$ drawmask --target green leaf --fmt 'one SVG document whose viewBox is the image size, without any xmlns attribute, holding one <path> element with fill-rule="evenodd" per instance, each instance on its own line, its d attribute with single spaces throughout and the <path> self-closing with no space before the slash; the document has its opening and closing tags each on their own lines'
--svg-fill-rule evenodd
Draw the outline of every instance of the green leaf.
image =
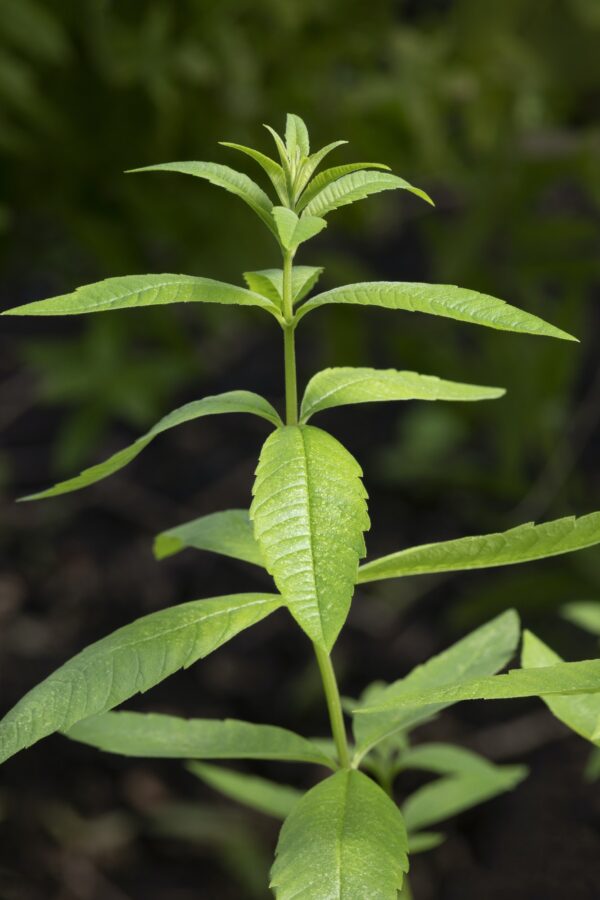
<svg viewBox="0 0 600 900">
<path fill-rule="evenodd" d="M 244 278 L 251 290 L 271 300 L 280 308 L 282 304 L 283 286 L 283 269 L 268 269 L 254 272 L 244 272 Z M 323 267 L 295 266 L 292 269 L 292 294 L 294 304 L 303 299 L 314 287 L 323 271 Z"/>
<path fill-rule="evenodd" d="M 262 449 L 253 490 L 254 499 L 250 511 L 255 533 L 268 569 L 298 624 L 317 645 L 330 651 L 347 616 L 355 583 L 359 557 L 364 554 L 363 533 L 369 526 L 360 466 L 346 449 L 326 432 L 310 425 L 280 427 L 268 438 Z"/>
<path fill-rule="evenodd" d="M 408 838 L 409 844 L 409 851 L 411 856 L 418 853 L 425 852 L 436 848 L 442 844 L 445 840 L 445 836 L 443 833 L 423 831 L 421 832 L 409 832 Z"/>
<path fill-rule="evenodd" d="M 578 339 L 532 315 L 491 296 L 451 285 L 437 285 L 421 283 L 383 282 L 366 282 L 336 288 L 311 298 L 298 312 L 299 318 L 313 309 L 332 303 L 353 304 L 414 312 L 421 312 L 506 331 L 553 337 L 573 341 Z"/>
<path fill-rule="evenodd" d="M 273 216 L 276 224 L 276 228 L 281 244 L 285 249 L 295 251 L 299 245 L 313 237 L 325 228 L 327 224 L 324 219 L 311 216 L 304 216 L 300 219 L 290 208 L 276 205 L 273 209 Z"/>
<path fill-rule="evenodd" d="M 297 148 L 302 156 L 308 157 L 310 152 L 310 147 L 308 131 L 305 123 L 298 115 L 292 114 L 287 114 L 286 121 L 286 129 L 285 136 L 287 149 L 290 159 L 294 159 Z"/>
<path fill-rule="evenodd" d="M 567 517 L 541 524 L 527 523 L 504 532 L 464 538 L 409 548 L 369 562 L 360 568 L 358 579 L 359 583 L 412 575 L 469 570 L 521 563 L 568 553 L 600 543 L 600 512 L 594 512 L 579 518 Z"/>
<path fill-rule="evenodd" d="M 227 797 L 258 811 L 282 820 L 290 814 L 302 796 L 302 792 L 290 786 L 276 783 L 269 780 L 202 763 L 190 763 L 187 767 L 191 773 Z"/>
<path fill-rule="evenodd" d="M 188 302 L 215 303 L 229 305 L 258 306 L 276 316 L 280 313 L 278 305 L 260 294 L 241 287 L 206 278 L 172 274 L 149 274 L 109 278 L 97 283 L 81 286 L 72 293 L 29 303 L 5 311 L 1 315 L 37 315 L 46 316 L 80 314 Z"/>
<path fill-rule="evenodd" d="M 333 407 L 361 403 L 406 400 L 428 400 L 473 401 L 499 398 L 505 393 L 505 389 L 470 385 L 444 380 L 434 376 L 421 375 L 414 372 L 365 368 L 342 367 L 325 369 L 313 376 L 306 387 L 301 408 L 301 420 L 305 422 L 317 412 Z"/>
<path fill-rule="evenodd" d="M 373 746 L 399 730 L 404 730 L 428 718 L 450 704 L 452 700 L 432 704 L 424 709 L 393 708 L 397 701 L 408 693 L 422 692 L 453 684 L 459 679 L 466 679 L 495 673 L 505 666 L 515 654 L 520 635 L 519 618 L 514 610 L 508 610 L 463 638 L 446 650 L 413 669 L 406 677 L 384 687 L 375 686 L 366 692 L 361 699 L 361 705 L 388 705 L 392 708 L 382 713 L 365 716 L 356 715 L 353 727 L 358 746 L 355 761 L 359 761 Z"/>
<path fill-rule="evenodd" d="M 247 510 L 235 509 L 209 514 L 163 532 L 156 537 L 154 543 L 154 554 L 157 559 L 163 559 L 179 552 L 185 548 L 193 548 L 217 553 L 264 567 L 264 563 L 260 549 L 254 537 L 252 524 Z"/>
<path fill-rule="evenodd" d="M 561 613 L 565 619 L 582 628 L 592 634 L 600 637 L 600 602 L 594 601 L 580 601 L 567 604 L 562 608 Z"/>
<path fill-rule="evenodd" d="M 102 462 L 82 471 L 79 475 L 38 493 L 20 499 L 25 500 L 36 500 L 60 495 L 86 487 L 103 479 L 124 467 L 130 462 L 158 435 L 172 428 L 189 421 L 209 415 L 228 413 L 252 413 L 278 426 L 281 420 L 275 410 L 262 396 L 246 391 L 232 391 L 188 403 L 165 416 L 149 431 L 133 443 Z"/>
<path fill-rule="evenodd" d="M 211 759 L 254 759 L 309 763 L 335 768 L 334 762 L 315 745 L 303 737 L 288 730 L 274 726 L 262 725 L 235 720 L 185 719 L 167 715 L 130 712 L 108 712 L 78 722 L 65 733 L 67 737 L 107 752 L 140 757 Z"/>
<path fill-rule="evenodd" d="M 227 166 L 215 163 L 199 161 L 182 161 L 149 166 L 128 170 L 129 173 L 164 171 L 186 174 L 201 178 L 238 196 L 254 211 L 268 228 L 275 234 L 271 215 L 272 203 L 267 194 L 253 181 L 247 176 Z"/>
<path fill-rule="evenodd" d="M 399 810 L 383 790 L 364 774 L 355 770 L 343 770 L 324 780 L 302 797 L 286 820 L 280 834 L 271 881 L 277 900 L 291 900 L 296 897 L 308 900 L 395 900 L 402 885 L 403 875 L 408 869 L 408 846 L 405 826 Z"/>
<path fill-rule="evenodd" d="M 552 713 L 561 721 L 574 731 L 588 740 L 600 746 L 600 693 L 569 696 L 552 696 L 541 697 Z M 521 665 L 526 669 L 541 667 L 550 667 L 563 662 L 560 656 L 551 649 L 530 631 L 524 631 L 521 661 Z"/>
<path fill-rule="evenodd" d="M 388 190 L 405 189 L 418 196 L 433 205 L 431 198 L 423 191 L 414 187 L 400 177 L 384 172 L 362 170 L 345 175 L 331 183 L 318 193 L 304 208 L 303 215 L 310 215 L 322 217 L 342 206 L 350 204 L 367 197 L 372 194 Z"/>
<path fill-rule="evenodd" d="M 296 183 L 296 199 L 300 196 L 316 170 L 325 157 L 331 152 L 338 147 L 348 143 L 345 139 L 330 143 L 308 157 L 301 168 Z M 302 198 L 301 205 L 298 206 L 298 212 L 305 205 Z"/>
<path fill-rule="evenodd" d="M 261 152 L 249 147 L 235 143 L 220 141 L 220 145 L 237 150 L 250 157 L 259 164 L 266 173 L 274 186 L 280 200 L 284 202 L 287 198 L 286 184 L 285 175 L 281 166 L 275 161 Z"/>
<path fill-rule="evenodd" d="M 491 771 L 496 772 L 500 768 L 484 757 L 471 751 L 453 744 L 439 743 L 423 743 L 412 747 L 401 754 L 400 763 L 402 770 L 407 769 L 422 770 L 440 775 L 469 776 L 479 773 L 485 774 Z"/>
<path fill-rule="evenodd" d="M 314 198 L 322 190 L 340 178 L 351 173 L 370 169 L 389 170 L 389 166 L 377 163 L 353 163 L 330 168 L 324 171 L 314 178 L 310 184 L 302 194 L 296 207 L 298 212 L 302 211 Z"/>
<path fill-rule="evenodd" d="M 472 772 L 448 777 L 441 778 L 420 788 L 405 800 L 401 807 L 408 827 L 411 831 L 429 827 L 445 820 L 516 787 L 527 776 L 527 768 L 523 766 L 495 766 L 489 763 L 485 766 L 479 765 L 474 767 Z"/>
<path fill-rule="evenodd" d="M 513 669 L 505 674 L 492 676 L 487 678 L 458 682 L 448 686 L 423 691 L 415 690 L 407 691 L 393 701 L 387 699 L 383 702 L 379 701 L 354 711 L 358 714 L 378 713 L 391 708 L 429 705 L 440 703 L 453 703 L 470 700 L 510 699 L 557 694 L 564 695 L 587 693 L 595 694 L 600 692 L 600 660 L 587 660 L 579 662 L 561 663 L 554 665 L 529 669 Z"/>
<path fill-rule="evenodd" d="M 282 599 L 276 595 L 249 593 L 194 601 L 153 613 L 125 626 L 83 650 L 25 695 L 0 723 L 0 762 L 56 731 L 68 731 L 80 720 L 106 712 L 139 692 L 144 692 L 178 670 L 189 666 L 208 655 L 240 632 L 259 622 L 282 605 Z"/>
</svg>

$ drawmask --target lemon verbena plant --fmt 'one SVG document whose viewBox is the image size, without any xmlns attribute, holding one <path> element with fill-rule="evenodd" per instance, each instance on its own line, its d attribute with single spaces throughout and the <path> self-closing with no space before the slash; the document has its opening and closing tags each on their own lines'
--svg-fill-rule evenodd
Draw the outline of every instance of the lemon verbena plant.
<svg viewBox="0 0 600 900">
<path fill-rule="evenodd" d="M 294 341 L 303 318 L 328 304 L 357 305 L 434 315 L 504 331 L 575 341 L 567 332 L 491 296 L 454 286 L 396 282 L 357 283 L 313 294 L 322 269 L 294 263 L 300 247 L 326 227 L 328 216 L 338 208 L 385 190 L 405 190 L 430 203 L 430 197 L 378 163 L 354 163 L 321 169 L 326 156 L 344 142 L 337 141 L 311 153 L 306 125 L 297 115 L 288 115 L 284 138 L 269 128 L 276 146 L 276 159 L 240 144 L 225 144 L 257 162 L 271 183 L 270 195 L 246 175 L 219 163 L 175 162 L 134 170 L 184 173 L 227 189 L 246 203 L 270 232 L 281 256 L 281 267 L 245 273 L 246 287 L 190 275 L 150 274 L 111 278 L 68 294 L 8 310 L 8 315 L 72 315 L 184 302 L 257 306 L 280 324 L 283 341 L 285 402 L 282 416 L 265 398 L 245 389 L 192 401 L 168 414 L 130 446 L 72 478 L 24 499 L 52 498 L 91 485 L 130 463 L 157 435 L 193 419 L 224 413 L 248 413 L 262 418 L 270 430 L 260 454 L 249 509 L 223 510 L 175 527 L 156 537 L 155 554 L 160 559 L 189 546 L 244 560 L 266 569 L 275 582 L 272 593 L 255 592 L 195 600 L 147 615 L 86 648 L 24 696 L 0 723 L 0 762 L 54 732 L 116 754 L 188 759 L 191 772 L 230 795 L 284 819 L 270 883 L 277 898 L 393 900 L 403 888 L 409 853 L 435 846 L 442 836 L 426 829 L 449 815 L 514 786 L 525 774 L 521 766 L 498 766 L 457 746 L 411 742 L 411 731 L 446 706 L 464 700 L 541 696 L 576 730 L 594 743 L 600 739 L 600 660 L 565 663 L 530 633 L 524 633 L 523 667 L 497 674 L 515 656 L 521 636 L 518 615 L 510 609 L 394 683 L 370 685 L 348 711 L 353 720 L 351 740 L 330 655 L 347 618 L 356 585 L 404 576 L 483 568 L 536 560 L 600 543 L 600 512 L 507 531 L 413 547 L 362 564 L 369 521 L 360 465 L 339 441 L 312 421 L 325 409 L 359 403 L 408 400 L 473 402 L 501 398 L 503 389 L 459 383 L 410 371 L 331 367 L 313 375 L 298 401 Z M 331 741 L 311 740 L 275 725 L 196 719 L 110 710 L 211 653 L 238 634 L 283 607 L 307 637 L 320 671 L 331 727 Z M 319 767 L 320 780 L 307 793 L 211 765 L 205 760 L 276 759 Z M 439 777 L 397 804 L 394 797 L 394 777 L 405 768 L 421 769 Z"/>
</svg>

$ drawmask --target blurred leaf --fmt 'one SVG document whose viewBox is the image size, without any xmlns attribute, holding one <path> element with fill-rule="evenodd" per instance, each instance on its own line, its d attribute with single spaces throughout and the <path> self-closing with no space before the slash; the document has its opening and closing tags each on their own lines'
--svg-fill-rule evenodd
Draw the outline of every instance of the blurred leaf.
<svg viewBox="0 0 600 900">
<path fill-rule="evenodd" d="M 282 785 L 265 779 L 202 763 L 190 763 L 187 767 L 190 772 L 215 789 L 235 801 L 270 816 L 283 820 L 290 814 L 302 796 L 302 792 L 286 785 Z"/>
</svg>

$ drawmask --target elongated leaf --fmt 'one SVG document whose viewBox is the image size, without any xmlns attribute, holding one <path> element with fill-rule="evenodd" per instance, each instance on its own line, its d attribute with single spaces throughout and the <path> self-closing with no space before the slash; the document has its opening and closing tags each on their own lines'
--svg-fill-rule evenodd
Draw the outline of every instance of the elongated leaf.
<svg viewBox="0 0 600 900">
<path fill-rule="evenodd" d="M 211 759 L 258 759 L 310 763 L 335 768 L 335 764 L 315 745 L 298 734 L 275 726 L 254 724 L 236 720 L 184 719 L 169 715 L 128 712 L 107 712 L 78 722 L 65 733 L 67 737 L 108 752 L 140 757 Z"/>
<path fill-rule="evenodd" d="M 154 543 L 154 554 L 157 559 L 163 559 L 189 547 L 213 552 L 264 567 L 264 563 L 260 549 L 254 537 L 253 527 L 247 510 L 236 509 L 219 512 L 207 515 L 163 532 L 156 537 Z"/>
<path fill-rule="evenodd" d="M 267 440 L 262 449 L 253 490 L 254 499 L 250 511 L 256 537 L 267 566 L 294 617 L 309 637 L 320 646 L 330 650 L 347 616 L 355 583 L 359 557 L 364 554 L 363 533 L 369 526 L 360 466 L 344 447 L 327 433 L 310 425 L 279 427 Z"/>
<path fill-rule="evenodd" d="M 221 141 L 221 145 L 241 152 L 256 161 L 266 173 L 270 179 L 281 201 L 284 202 L 287 198 L 285 175 L 281 166 L 275 161 L 261 152 L 247 146 L 229 142 Z"/>
<path fill-rule="evenodd" d="M 283 271 L 279 269 L 268 269 L 255 272 L 244 272 L 244 277 L 250 289 L 254 292 L 258 293 L 271 300 L 280 308 L 282 304 L 283 286 Z M 315 285 L 323 271 L 323 267 L 295 266 L 292 269 L 292 294 L 294 304 L 303 299 Z"/>
<path fill-rule="evenodd" d="M 266 310 L 275 316 L 279 316 L 279 306 L 261 294 L 240 287 L 205 278 L 172 274 L 150 274 L 118 277 L 79 287 L 72 293 L 29 303 L 5 311 L 1 315 L 27 315 L 46 316 L 82 314 L 186 302 L 215 303 L 229 305 L 257 306 Z"/>
<path fill-rule="evenodd" d="M 442 844 L 445 840 L 445 836 L 443 833 L 423 831 L 421 832 L 409 832 L 408 838 L 409 844 L 409 851 L 411 856 L 418 853 L 425 852 L 434 849 Z M 410 900 L 403 894 L 399 894 L 400 900 Z"/>
<path fill-rule="evenodd" d="M 514 669 L 505 674 L 493 676 L 486 678 L 459 682 L 453 685 L 423 691 L 415 690 L 407 691 L 393 701 L 375 701 L 374 705 L 362 707 L 354 712 L 365 715 L 382 712 L 390 708 L 421 706 L 440 703 L 453 703 L 469 700 L 509 699 L 557 694 L 566 695 L 587 693 L 596 694 L 600 693 L 600 660 L 587 660 L 579 662 L 561 663 L 549 666 L 527 669 Z"/>
<path fill-rule="evenodd" d="M 38 493 L 22 498 L 24 500 L 37 500 L 55 496 L 81 489 L 99 481 L 119 470 L 130 462 L 158 435 L 172 428 L 189 421 L 209 415 L 228 413 L 252 413 L 276 425 L 281 421 L 276 411 L 265 399 L 258 395 L 247 391 L 232 391 L 220 395 L 210 396 L 198 401 L 193 401 L 173 411 L 163 418 L 148 432 L 133 443 L 102 462 L 82 471 L 79 475 Z"/>
<path fill-rule="evenodd" d="M 569 696 L 543 696 L 542 699 L 553 714 L 575 732 L 600 746 L 600 693 Z M 553 651 L 530 631 L 524 631 L 521 664 L 525 669 L 553 666 L 563 662 L 560 656 Z"/>
<path fill-rule="evenodd" d="M 497 767 L 483 756 L 456 745 L 438 742 L 414 745 L 400 755 L 400 764 L 403 769 L 414 769 L 427 771 L 440 775 L 472 775 L 478 772 L 486 772 Z"/>
<path fill-rule="evenodd" d="M 187 767 L 190 772 L 216 790 L 235 801 L 272 817 L 283 820 L 290 814 L 302 796 L 302 792 L 290 786 L 277 783 L 263 778 L 202 763 L 190 763 Z"/>
<path fill-rule="evenodd" d="M 339 140 L 329 144 L 312 154 L 308 158 L 304 163 L 298 176 L 296 184 L 296 199 L 300 196 L 316 170 L 326 156 L 335 149 L 349 142 L 343 140 Z M 299 209 L 304 208 L 301 205 Z"/>
<path fill-rule="evenodd" d="M 521 563 L 554 556 L 586 548 L 600 543 L 600 512 L 594 512 L 579 518 L 567 517 L 538 525 L 527 523 L 504 532 L 464 538 L 409 548 L 369 562 L 360 568 L 358 577 L 359 583 L 411 575 L 468 570 Z"/>
<path fill-rule="evenodd" d="M 286 820 L 279 837 L 271 883 L 277 900 L 291 900 L 296 897 L 308 900 L 395 900 L 408 867 L 406 830 L 399 810 L 381 788 L 361 772 L 344 770 L 337 773 L 319 784 L 302 797 Z"/>
<path fill-rule="evenodd" d="M 327 169 L 314 178 L 310 184 L 302 194 L 296 207 L 298 212 L 302 211 L 322 190 L 340 178 L 354 172 L 372 169 L 389 170 L 389 166 L 377 163 L 352 163 L 338 166 Z"/>
<path fill-rule="evenodd" d="M 561 610 L 563 617 L 574 624 L 595 635 L 600 637 L 600 602 L 596 601 L 580 601 L 567 604 Z"/>
<path fill-rule="evenodd" d="M 366 282 L 336 288 L 311 298 L 298 312 L 298 318 L 315 308 L 332 303 L 343 303 L 430 314 L 505 331 L 552 337 L 573 341 L 577 339 L 534 315 L 521 310 L 489 295 L 451 285 L 437 285 L 422 283 L 382 282 Z"/>
<path fill-rule="evenodd" d="M 477 629 L 449 648 L 413 670 L 405 677 L 388 686 L 371 688 L 361 699 L 361 703 L 371 705 L 388 705 L 392 708 L 382 713 L 365 716 L 355 716 L 353 728 L 357 742 L 356 761 L 360 760 L 377 743 L 398 731 L 413 727 L 450 704 L 452 700 L 434 703 L 422 709 L 393 707 L 397 700 L 408 693 L 426 691 L 452 684 L 460 679 L 474 678 L 495 673 L 505 666 L 515 654 L 520 635 L 520 625 L 518 616 L 513 610 L 509 610 Z"/>
<path fill-rule="evenodd" d="M 471 385 L 444 380 L 434 376 L 421 375 L 415 372 L 366 368 L 341 367 L 325 369 L 313 376 L 306 388 L 301 407 L 301 420 L 305 422 L 317 412 L 333 407 L 360 403 L 407 400 L 424 400 L 475 401 L 499 398 L 505 393 L 504 389 Z"/>
<path fill-rule="evenodd" d="M 291 160 L 296 156 L 296 149 L 303 156 L 308 157 L 310 152 L 310 147 L 308 130 L 306 125 L 300 116 L 288 113 L 286 119 L 286 129 L 285 136 L 287 149 Z"/>
<path fill-rule="evenodd" d="M 190 602 L 145 616 L 84 649 L 24 696 L 0 723 L 0 762 L 56 731 L 67 731 L 81 720 L 108 711 L 139 692 L 144 692 L 178 670 L 189 666 L 208 655 L 243 630 L 259 622 L 282 605 L 280 596 L 254 593 L 234 595 Z"/>
<path fill-rule="evenodd" d="M 418 196 L 433 205 L 431 198 L 423 191 L 414 187 L 402 178 L 386 172 L 370 171 L 362 170 L 345 175 L 328 185 L 317 194 L 304 208 L 303 215 L 309 215 L 321 217 L 342 206 L 350 204 L 367 197 L 372 194 L 388 190 L 404 189 Z"/>
<path fill-rule="evenodd" d="M 486 768 L 478 766 L 472 773 L 441 778 L 417 790 L 403 802 L 402 807 L 407 827 L 412 831 L 434 825 L 516 787 L 527 776 L 527 768 L 523 766 L 496 766 L 489 764 Z"/>
<path fill-rule="evenodd" d="M 247 176 L 227 166 L 211 162 L 195 161 L 182 161 L 142 167 L 130 170 L 129 173 L 164 171 L 186 174 L 201 178 L 238 196 L 253 210 L 274 234 L 273 221 L 271 215 L 272 203 L 267 194 L 253 181 Z"/>
<path fill-rule="evenodd" d="M 327 224 L 324 219 L 312 216 L 304 216 L 300 219 L 290 208 L 277 206 L 272 209 L 278 235 L 282 245 L 285 249 L 295 251 L 299 245 L 313 237 L 325 228 Z"/>
</svg>

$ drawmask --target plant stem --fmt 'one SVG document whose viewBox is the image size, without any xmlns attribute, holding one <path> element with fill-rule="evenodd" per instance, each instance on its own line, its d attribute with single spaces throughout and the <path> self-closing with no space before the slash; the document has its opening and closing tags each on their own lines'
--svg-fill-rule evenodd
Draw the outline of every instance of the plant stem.
<svg viewBox="0 0 600 900">
<path fill-rule="evenodd" d="M 351 768 L 350 756 L 337 681 L 329 653 L 313 644 L 320 671 L 329 713 L 331 726 L 340 765 L 346 769 Z"/>
</svg>

